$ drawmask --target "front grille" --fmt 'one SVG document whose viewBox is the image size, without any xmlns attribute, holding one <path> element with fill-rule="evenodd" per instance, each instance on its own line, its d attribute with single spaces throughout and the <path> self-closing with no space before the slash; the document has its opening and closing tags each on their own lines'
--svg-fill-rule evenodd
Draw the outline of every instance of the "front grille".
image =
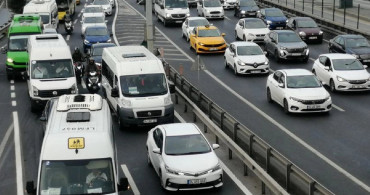
<svg viewBox="0 0 370 195">
<path fill-rule="evenodd" d="M 185 14 L 172 14 L 172 16 L 171 14 L 172 18 L 184 18 L 185 16 Z"/>
<path fill-rule="evenodd" d="M 256 34 L 256 37 L 259 38 L 264 38 L 265 36 L 265 34 Z"/>
<path fill-rule="evenodd" d="M 272 22 L 273 24 L 278 25 L 285 25 L 287 23 L 285 22 Z"/>
<path fill-rule="evenodd" d="M 290 48 L 292 49 L 288 48 L 287 51 L 287 52 L 292 53 L 303 53 L 304 52 L 304 48 Z"/>
<path fill-rule="evenodd" d="M 306 105 L 319 104 L 325 103 L 324 102 L 327 100 L 325 99 L 321 99 L 319 100 L 303 100 L 300 102 Z"/>
<path fill-rule="evenodd" d="M 224 43 L 220 43 L 222 44 L 205 44 L 204 47 L 220 47 L 224 45 Z"/>
<path fill-rule="evenodd" d="M 220 176 L 220 178 L 216 180 L 200 184 L 182 184 L 170 183 L 168 179 L 166 182 L 166 186 L 169 186 L 174 188 L 183 189 L 200 188 L 202 187 L 215 186 L 220 183 L 222 182 L 222 176 Z"/>
<path fill-rule="evenodd" d="M 69 89 L 61 89 L 59 90 L 39 90 L 38 93 L 39 97 L 53 97 L 60 96 L 66 94 L 70 94 L 71 92 L 71 90 Z"/>
<path fill-rule="evenodd" d="M 245 63 L 246 65 L 251 66 L 257 67 L 261 65 L 264 65 L 264 62 L 260 63 Z"/>
<path fill-rule="evenodd" d="M 156 117 L 158 117 L 162 115 L 162 111 L 160 110 L 150 110 L 148 111 L 140 111 L 136 113 L 138 118 Z"/>
<path fill-rule="evenodd" d="M 302 109 L 302 111 L 323 111 L 326 109 L 322 108 L 318 108 L 320 109 Z"/>
<path fill-rule="evenodd" d="M 222 12 L 218 11 L 211 11 L 210 14 L 220 14 Z"/>
<path fill-rule="evenodd" d="M 16 65 L 27 65 L 27 63 L 25 62 L 19 62 L 13 61 L 13 64 Z"/>
<path fill-rule="evenodd" d="M 350 84 L 363 84 L 367 82 L 366 80 L 352 80 L 348 81 Z"/>
</svg>

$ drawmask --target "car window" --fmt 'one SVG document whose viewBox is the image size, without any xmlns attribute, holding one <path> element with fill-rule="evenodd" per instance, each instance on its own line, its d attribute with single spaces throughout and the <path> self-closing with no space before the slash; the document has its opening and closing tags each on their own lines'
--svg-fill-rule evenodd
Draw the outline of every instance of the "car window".
<svg viewBox="0 0 370 195">
<path fill-rule="evenodd" d="M 346 47 L 350 48 L 363 47 L 368 47 L 370 46 L 368 42 L 365 38 L 347 38 L 346 40 L 345 38 L 345 43 Z"/>
<path fill-rule="evenodd" d="M 337 44 L 341 44 L 342 41 L 343 43 L 342 37 L 338 37 L 333 41 L 337 43 Z"/>
<path fill-rule="evenodd" d="M 318 27 L 315 21 L 311 20 L 299 20 L 301 21 L 297 21 L 297 27 L 302 28 L 316 28 Z"/>
<path fill-rule="evenodd" d="M 319 58 L 319 62 L 324 65 L 325 65 L 325 63 L 327 59 L 327 57 L 325 56 L 320 56 Z"/>
<path fill-rule="evenodd" d="M 162 137 L 161 130 L 158 128 L 154 130 L 153 134 L 153 138 L 155 142 L 157 147 L 160 148 L 162 148 L 163 138 L 162 139 L 161 135 Z"/>
<path fill-rule="evenodd" d="M 279 33 L 278 36 L 278 42 L 285 43 L 295 42 L 299 42 L 303 41 L 301 39 L 296 33 L 292 32 L 285 32 L 287 33 L 283 32 L 285 33 Z"/>
<path fill-rule="evenodd" d="M 195 20 L 191 20 L 189 21 L 189 25 L 190 27 L 203 26 L 209 25 L 209 24 L 208 20 L 204 19 L 199 19 Z"/>
<path fill-rule="evenodd" d="M 276 71 L 273 76 L 273 78 L 277 83 L 279 79 L 280 78 L 281 72 L 277 71 Z"/>
<path fill-rule="evenodd" d="M 261 20 L 251 20 L 246 22 L 245 23 L 245 28 L 248 29 L 254 29 L 263 28 L 267 28 L 266 24 Z"/>
<path fill-rule="evenodd" d="M 240 26 L 243 26 L 243 20 L 240 20 L 239 23 Z"/>
<path fill-rule="evenodd" d="M 281 74 L 279 78 L 278 83 L 281 83 L 285 85 L 285 75 L 283 74 Z"/>
<path fill-rule="evenodd" d="M 316 76 L 312 75 L 299 75 L 297 76 L 288 76 L 287 79 L 287 87 L 290 88 L 314 88 L 321 87 L 321 83 L 317 80 Z"/>
</svg>

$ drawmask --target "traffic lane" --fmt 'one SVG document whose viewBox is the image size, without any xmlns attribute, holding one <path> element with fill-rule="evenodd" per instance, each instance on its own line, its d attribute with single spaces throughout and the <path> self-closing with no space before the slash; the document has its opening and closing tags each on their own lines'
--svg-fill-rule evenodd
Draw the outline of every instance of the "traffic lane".
<svg viewBox="0 0 370 195">
<path fill-rule="evenodd" d="M 3 153 L 0 159 L 0 173 L 1 171 L 0 178 L 1 182 L 0 183 L 0 194 L 16 194 L 17 192 L 16 187 L 17 185 L 16 180 L 16 176 L 15 155 L 13 134 L 11 134 L 11 138 L 4 149 Z"/>
</svg>

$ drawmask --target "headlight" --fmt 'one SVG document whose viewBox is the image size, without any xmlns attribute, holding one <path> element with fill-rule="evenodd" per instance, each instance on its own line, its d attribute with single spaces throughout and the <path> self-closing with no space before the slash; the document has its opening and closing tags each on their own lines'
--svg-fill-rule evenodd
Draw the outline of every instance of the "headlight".
<svg viewBox="0 0 370 195">
<path fill-rule="evenodd" d="M 204 44 L 200 42 L 198 42 L 198 46 L 199 45 L 203 46 Z"/>
<path fill-rule="evenodd" d="M 111 42 L 111 39 L 108 39 L 107 42 Z"/>
<path fill-rule="evenodd" d="M 77 85 L 75 84 L 73 84 L 71 88 L 71 94 L 77 94 Z"/>
<path fill-rule="evenodd" d="M 322 35 L 323 33 L 323 31 L 321 31 L 320 30 L 319 35 Z"/>
<path fill-rule="evenodd" d="M 97 66 L 101 66 L 101 63 L 97 63 L 96 61 L 95 65 Z"/>
<path fill-rule="evenodd" d="M 353 54 L 351 55 L 358 59 L 359 57 L 359 55 Z"/>
<path fill-rule="evenodd" d="M 84 42 L 84 44 L 89 44 L 90 42 L 89 41 L 85 39 Z"/>
<path fill-rule="evenodd" d="M 268 24 L 269 24 L 273 23 L 269 20 L 266 20 L 267 25 Z"/>
<path fill-rule="evenodd" d="M 165 169 L 167 173 L 176 174 L 174 175 L 179 175 L 180 173 L 180 172 L 169 168 L 166 164 L 165 166 Z M 182 174 L 184 173 L 181 173 L 181 175 Z"/>
<path fill-rule="evenodd" d="M 190 13 L 188 13 L 187 12 L 186 17 L 190 17 Z"/>
<path fill-rule="evenodd" d="M 9 58 L 7 58 L 7 62 L 12 63 L 14 62 L 13 59 Z"/>
<path fill-rule="evenodd" d="M 167 13 L 166 16 L 166 18 L 170 18 L 171 16 L 171 14 Z"/>
<path fill-rule="evenodd" d="M 217 165 L 208 171 L 208 173 L 214 172 L 221 169 L 221 168 L 220 164 L 217 164 Z"/>
<path fill-rule="evenodd" d="M 347 82 L 347 80 L 341 77 L 337 76 L 337 80 L 340 82 Z"/>
<path fill-rule="evenodd" d="M 298 102 L 303 102 L 304 100 L 298 98 L 292 97 L 290 97 L 290 99 Z"/>
<path fill-rule="evenodd" d="M 168 96 L 164 98 L 164 102 L 165 106 L 173 104 L 172 103 L 171 97 L 169 94 Z"/>
<path fill-rule="evenodd" d="M 306 36 L 306 33 L 302 31 L 298 33 L 300 34 L 298 35 L 302 36 Z"/>
<path fill-rule="evenodd" d="M 244 66 L 246 64 L 242 62 L 243 61 L 238 61 L 238 65 Z"/>
<path fill-rule="evenodd" d="M 267 58 L 264 64 L 267 65 L 269 64 L 269 62 Z"/>
<path fill-rule="evenodd" d="M 288 23 L 288 19 L 284 22 Z"/>
<path fill-rule="evenodd" d="M 260 10 L 257 10 L 257 13 L 260 13 Z"/>
<path fill-rule="evenodd" d="M 288 48 L 284 47 L 280 47 L 280 50 L 286 50 Z"/>
<path fill-rule="evenodd" d="M 309 55 L 309 49 L 306 49 L 306 55 Z"/>
<path fill-rule="evenodd" d="M 34 86 L 32 86 L 33 94 L 34 96 L 38 96 L 38 89 Z"/>
<path fill-rule="evenodd" d="M 132 105 L 130 100 L 121 99 L 122 106 L 126 108 L 130 108 Z"/>
<path fill-rule="evenodd" d="M 242 10 L 241 13 L 244 14 L 245 14 L 245 10 Z"/>
</svg>

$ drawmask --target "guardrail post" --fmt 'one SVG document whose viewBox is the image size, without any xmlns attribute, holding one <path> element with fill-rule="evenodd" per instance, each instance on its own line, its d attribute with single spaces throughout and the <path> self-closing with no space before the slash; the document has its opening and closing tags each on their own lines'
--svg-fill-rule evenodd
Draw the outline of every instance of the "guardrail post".
<svg viewBox="0 0 370 195">
<path fill-rule="evenodd" d="M 180 86 L 180 90 L 183 91 L 184 79 L 185 78 L 181 77 Z"/>
<path fill-rule="evenodd" d="M 314 191 L 314 186 L 316 182 L 315 181 L 311 181 L 309 184 L 309 193 L 307 194 L 312 195 L 313 195 L 315 190 Z"/>
<path fill-rule="evenodd" d="M 303 0 L 302 9 L 303 12 L 304 10 L 304 6 L 305 0 Z"/>
<path fill-rule="evenodd" d="M 289 193 L 290 187 L 290 174 L 292 165 L 290 162 L 288 165 L 287 163 L 286 170 L 286 189 Z"/>
<path fill-rule="evenodd" d="M 346 19 L 346 0 L 344 0 L 344 12 L 343 25 L 345 25 Z"/>
<path fill-rule="evenodd" d="M 202 93 L 198 90 L 198 94 L 197 103 L 198 106 L 201 110 L 201 97 Z"/>
<path fill-rule="evenodd" d="M 184 108 L 184 113 L 188 112 L 187 111 L 187 103 L 185 101 Z"/>
<path fill-rule="evenodd" d="M 270 147 L 266 149 L 266 166 L 265 169 L 266 167 L 266 172 L 269 173 L 270 161 L 271 148 Z"/>
<path fill-rule="evenodd" d="M 177 74 L 178 76 L 177 72 L 174 73 L 174 77 L 173 80 L 175 81 L 173 81 L 176 87 L 177 85 Z"/>
<path fill-rule="evenodd" d="M 312 14 L 314 14 L 314 0 L 312 0 Z"/>
<path fill-rule="evenodd" d="M 204 124 L 204 133 L 207 133 L 207 126 L 208 125 Z"/>
<path fill-rule="evenodd" d="M 193 110 L 193 122 L 195 123 L 197 120 L 197 116 Z"/>
<path fill-rule="evenodd" d="M 262 188 L 262 192 L 260 193 L 265 194 L 265 183 L 263 181 L 261 186 Z"/>
<path fill-rule="evenodd" d="M 209 119 L 213 120 L 212 119 L 212 116 L 211 118 L 212 114 L 211 116 L 212 110 L 212 102 L 209 102 L 208 105 L 208 115 Z"/>
<path fill-rule="evenodd" d="M 320 0 L 322 1 L 321 7 L 322 5 L 321 10 L 321 16 L 323 19 L 323 10 L 324 4 L 324 0 Z"/>
<path fill-rule="evenodd" d="M 215 136 L 216 140 L 215 139 L 217 145 L 218 143 L 219 145 L 219 140 L 218 136 Z"/>
<path fill-rule="evenodd" d="M 253 139 L 255 135 L 251 134 L 253 135 L 250 135 L 249 140 L 249 149 L 248 153 L 249 151 L 249 157 L 250 155 L 253 160 L 253 146 L 252 148 L 253 143 Z"/>
<path fill-rule="evenodd" d="M 357 23 L 357 30 L 359 27 L 359 22 L 360 8 L 360 4 L 358 4 L 358 10 Z"/>
<path fill-rule="evenodd" d="M 224 122 L 223 121 L 225 113 L 226 112 L 221 112 L 220 119 L 220 129 L 223 130 L 224 130 L 223 125 Z"/>
<path fill-rule="evenodd" d="M 333 2 L 333 6 L 332 10 L 333 8 L 332 21 L 335 21 L 335 4 L 336 0 L 334 0 Z"/>
<path fill-rule="evenodd" d="M 248 176 L 248 169 L 247 165 L 244 164 L 244 176 Z"/>
<path fill-rule="evenodd" d="M 189 99 L 193 101 L 191 94 L 192 94 L 193 87 L 191 84 L 189 87 L 188 95 Z"/>
</svg>

